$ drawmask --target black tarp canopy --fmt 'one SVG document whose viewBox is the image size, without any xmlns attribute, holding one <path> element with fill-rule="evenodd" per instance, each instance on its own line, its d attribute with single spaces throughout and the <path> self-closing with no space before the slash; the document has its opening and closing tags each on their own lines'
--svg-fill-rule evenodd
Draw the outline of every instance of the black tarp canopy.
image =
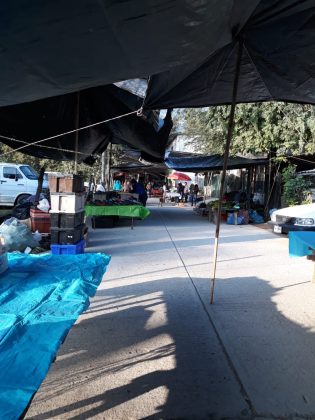
<svg viewBox="0 0 315 420">
<path fill-rule="evenodd" d="M 179 106 L 184 107 L 229 103 L 231 99 L 231 84 L 235 70 L 237 43 L 241 36 L 244 44 L 237 101 L 245 102 L 275 100 L 315 103 L 314 75 L 315 71 L 315 0 L 208 0 L 184 2 L 180 0 L 102 0 L 74 0 L 49 2 L 45 0 L 13 0 L 0 2 L 0 57 L 1 67 L 0 90 L 0 107 L 33 101 L 102 86 L 133 78 L 150 78 L 150 84 L 145 103 L 147 107 L 154 109 Z"/>
<path fill-rule="evenodd" d="M 181 65 L 164 73 L 156 74 L 151 77 L 145 104 L 148 108 L 187 107 L 197 107 L 231 103 L 232 87 L 237 64 L 238 44 L 242 41 L 242 52 L 236 102 L 284 101 L 315 104 L 315 0 L 260 0 L 243 27 L 240 21 L 229 27 L 234 35 L 231 42 L 213 52 L 209 50 L 207 56 Z M 240 2 L 235 3 L 235 10 L 243 7 L 248 11 L 248 6 Z M 235 18 L 234 13 L 230 18 Z"/>
<path fill-rule="evenodd" d="M 142 153 L 138 150 L 127 148 L 123 148 L 118 159 L 118 162 L 110 168 L 111 172 L 141 173 L 142 174 L 148 173 L 149 174 L 153 173 L 158 174 L 163 174 L 168 171 L 168 168 L 164 162 L 158 162 L 154 163 L 146 160 L 142 158 Z"/>
<path fill-rule="evenodd" d="M 177 171 L 198 173 L 202 172 L 219 171 L 223 170 L 223 156 L 218 154 L 210 155 L 201 155 L 189 153 L 171 152 L 166 155 L 165 162 L 168 167 Z M 235 156 L 228 159 L 227 169 L 239 169 L 252 167 L 261 165 L 265 165 L 270 161 L 267 159 L 251 159 L 238 156 Z"/>
<path fill-rule="evenodd" d="M 33 102 L 0 108 L 0 140 L 12 147 L 16 148 L 28 143 L 69 131 L 75 128 L 77 117 L 80 127 L 88 125 L 139 109 L 142 102 L 141 98 L 113 85 L 109 85 L 55 97 L 38 100 Z M 152 161 L 163 161 L 165 148 L 168 144 L 170 131 L 172 127 L 171 110 L 167 114 L 163 121 L 163 126 L 159 129 L 159 114 L 148 110 L 142 117 L 138 117 L 134 114 L 80 131 L 78 135 L 79 150 L 78 161 L 93 163 L 93 155 L 103 152 L 106 148 L 109 142 L 122 144 L 139 149 L 142 153 L 142 157 Z M 74 153 L 66 150 L 75 151 L 75 133 L 66 135 L 24 148 L 22 152 L 38 157 L 59 160 L 74 160 Z"/>
<path fill-rule="evenodd" d="M 171 0 L 56 0 L 52 2 L 45 0 L 7 0 L 0 3 L 0 57 L 1 67 L 0 90 L 0 106 L 12 105 L 84 90 L 93 87 L 103 86 L 127 79 L 143 78 L 187 64 L 202 62 L 214 52 L 231 43 L 235 35 L 245 24 L 261 1 L 257 0 L 209 0 L 193 1 Z"/>
<path fill-rule="evenodd" d="M 0 135 L 17 138 L 28 143 L 75 127 L 77 92 L 80 92 L 80 125 L 143 106 L 148 109 L 201 106 L 230 103 L 239 41 L 243 45 L 236 102 L 250 102 L 274 100 L 315 103 L 315 0 L 207 0 L 188 2 L 177 0 L 113 0 L 49 1 L 29 0 L 13 0 L 0 3 Z M 110 139 L 138 147 L 150 158 L 160 160 L 167 143 L 167 128 L 159 136 L 147 126 L 147 121 L 133 115 L 125 123 L 120 120 L 79 134 L 79 150 L 85 154 L 102 152 Z M 112 83 L 135 78 L 150 80 L 144 103 L 138 92 L 131 101 L 125 97 L 116 107 L 117 95 L 113 99 Z M 44 156 L 56 159 L 72 158 L 50 149 L 46 149 Z M 62 141 L 62 147 L 72 150 L 74 140 L 69 136 Z M 39 155 L 38 148 L 25 149 L 29 153 Z M 16 143 L 6 139 L 7 143 L 16 148 Z"/>
<path fill-rule="evenodd" d="M 152 174 L 159 174 L 164 176 L 167 171 L 168 171 L 168 167 L 162 163 L 150 164 L 144 164 L 140 162 L 130 162 L 126 161 L 128 162 L 122 162 L 111 167 L 111 172 L 115 172 L 119 171 L 127 173 Z"/>
</svg>

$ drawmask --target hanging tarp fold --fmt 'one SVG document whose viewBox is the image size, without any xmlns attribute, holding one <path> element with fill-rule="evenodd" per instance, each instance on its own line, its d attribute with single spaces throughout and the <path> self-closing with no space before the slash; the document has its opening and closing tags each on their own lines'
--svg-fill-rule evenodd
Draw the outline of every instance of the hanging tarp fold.
<svg viewBox="0 0 315 420">
<path fill-rule="evenodd" d="M 86 90 L 76 94 L 70 94 L 36 101 L 29 103 L 0 108 L 0 141 L 15 149 L 29 143 L 76 129 L 77 103 L 79 96 L 79 127 L 85 126 L 116 117 L 140 109 L 142 102 L 141 98 L 115 86 L 111 85 Z M 159 129 L 159 114 L 148 110 L 142 117 L 134 114 L 80 131 L 79 136 L 78 161 L 88 162 L 93 155 L 102 153 L 106 148 L 109 142 L 123 144 L 137 148 L 152 159 L 162 161 L 172 125 L 171 112 L 166 115 L 163 126 Z M 41 158 L 48 158 L 58 160 L 73 160 L 75 148 L 75 132 L 24 148 L 22 152 Z"/>
</svg>

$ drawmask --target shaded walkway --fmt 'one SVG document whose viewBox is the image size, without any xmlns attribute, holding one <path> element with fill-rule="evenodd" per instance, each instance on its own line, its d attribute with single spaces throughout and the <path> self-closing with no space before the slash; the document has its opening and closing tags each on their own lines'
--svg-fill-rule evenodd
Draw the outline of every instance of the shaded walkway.
<svg viewBox="0 0 315 420">
<path fill-rule="evenodd" d="M 57 360 L 34 400 L 27 417 L 38 419 L 58 418 L 71 419 L 97 418 L 112 419 L 162 418 L 166 419 L 247 418 L 264 417 L 315 416 L 315 386 L 314 382 L 315 362 L 314 310 L 315 287 L 309 282 L 312 266 L 305 259 L 288 259 L 286 240 L 251 226 L 223 226 L 218 269 L 218 280 L 214 306 L 208 305 L 210 276 L 214 227 L 187 208 L 152 208 L 152 217 L 137 223 L 134 231 L 125 227 L 92 231 L 90 251 L 103 251 L 112 254 L 111 266 L 90 307 L 70 333 L 59 353 Z"/>
</svg>

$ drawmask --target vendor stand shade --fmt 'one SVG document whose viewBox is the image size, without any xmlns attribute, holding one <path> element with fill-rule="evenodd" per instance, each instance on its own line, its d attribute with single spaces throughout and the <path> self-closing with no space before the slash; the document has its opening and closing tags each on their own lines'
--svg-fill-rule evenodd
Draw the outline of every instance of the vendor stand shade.
<svg viewBox="0 0 315 420">
<path fill-rule="evenodd" d="M 191 178 L 187 175 L 183 173 L 177 172 L 175 172 L 173 173 L 167 177 L 169 179 L 181 181 L 191 181 Z"/>
</svg>

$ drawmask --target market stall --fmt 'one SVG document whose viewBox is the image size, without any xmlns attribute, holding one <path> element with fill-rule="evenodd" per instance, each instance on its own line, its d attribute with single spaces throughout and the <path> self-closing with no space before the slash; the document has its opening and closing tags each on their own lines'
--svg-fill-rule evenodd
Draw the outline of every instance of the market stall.
<svg viewBox="0 0 315 420">
<path fill-rule="evenodd" d="M 85 206 L 85 214 L 87 217 L 90 216 L 92 217 L 92 227 L 94 228 L 96 227 L 95 223 L 96 219 L 94 218 L 99 216 L 106 217 L 110 217 L 114 216 L 119 217 L 126 217 L 131 218 L 131 230 L 134 226 L 134 218 L 138 218 L 143 219 L 147 217 L 151 212 L 146 208 L 141 205 L 107 205 L 109 206 L 94 205 L 90 204 Z"/>
</svg>

